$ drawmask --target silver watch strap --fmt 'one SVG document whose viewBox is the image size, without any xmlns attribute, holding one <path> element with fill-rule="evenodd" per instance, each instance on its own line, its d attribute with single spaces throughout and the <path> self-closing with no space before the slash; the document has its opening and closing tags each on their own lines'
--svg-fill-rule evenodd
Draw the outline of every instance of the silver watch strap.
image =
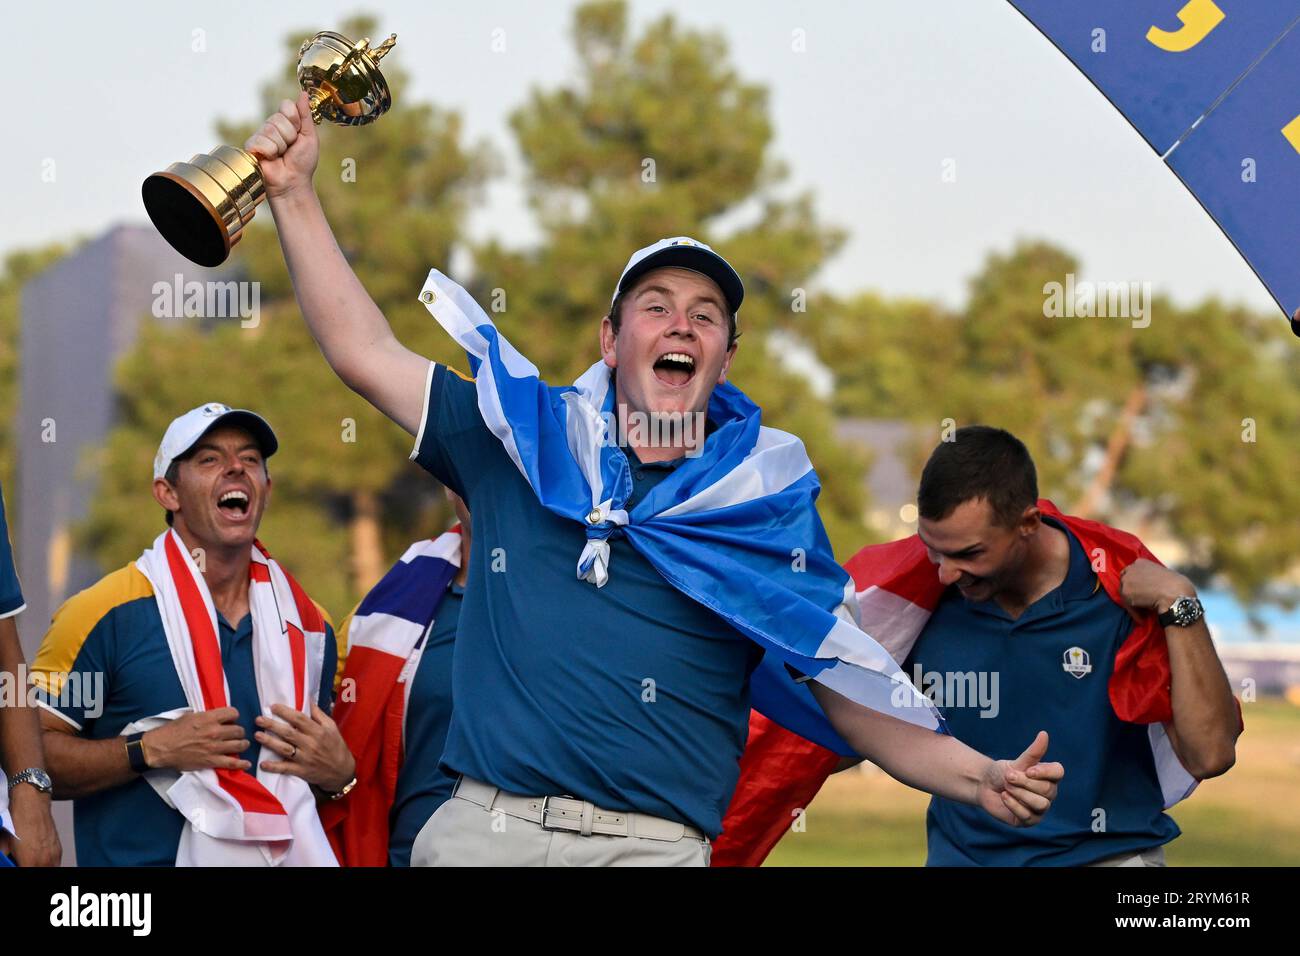
<svg viewBox="0 0 1300 956">
<path fill-rule="evenodd" d="M 8 777 L 8 790 L 12 791 L 18 784 L 29 783 L 41 792 L 48 793 L 51 788 L 43 785 L 40 778 L 45 777 L 48 781 L 48 774 L 41 768 L 27 768 Z"/>
</svg>

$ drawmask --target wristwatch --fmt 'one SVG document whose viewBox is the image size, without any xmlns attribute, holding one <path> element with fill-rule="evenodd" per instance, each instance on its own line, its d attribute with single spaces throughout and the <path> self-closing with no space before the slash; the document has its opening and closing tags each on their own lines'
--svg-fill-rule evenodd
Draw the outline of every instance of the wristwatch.
<svg viewBox="0 0 1300 956">
<path fill-rule="evenodd" d="M 142 740 L 144 732 L 137 732 L 128 736 L 125 743 L 131 770 L 140 775 L 151 769 L 145 757 Z"/>
<path fill-rule="evenodd" d="M 1181 596 L 1176 598 L 1168 610 L 1158 616 L 1158 621 L 1161 626 L 1167 628 L 1172 626 L 1187 627 L 1201 619 L 1205 613 L 1200 602 L 1196 597 Z"/>
<path fill-rule="evenodd" d="M 337 792 L 331 792 L 317 786 L 313 785 L 313 788 L 325 799 L 332 801 L 340 800 L 348 794 L 357 786 L 358 778 L 354 776 L 342 789 Z"/>
<path fill-rule="evenodd" d="M 46 771 L 40 768 L 27 768 L 8 777 L 8 789 L 11 793 L 19 784 L 26 783 L 30 784 L 42 793 L 51 793 L 53 788 L 52 781 Z"/>
</svg>

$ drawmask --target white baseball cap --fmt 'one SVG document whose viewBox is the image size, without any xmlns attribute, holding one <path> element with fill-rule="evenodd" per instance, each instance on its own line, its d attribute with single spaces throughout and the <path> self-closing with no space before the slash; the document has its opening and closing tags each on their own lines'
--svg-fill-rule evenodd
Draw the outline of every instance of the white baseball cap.
<svg viewBox="0 0 1300 956">
<path fill-rule="evenodd" d="M 278 442 L 269 424 L 256 413 L 242 409 L 232 409 L 225 404 L 212 402 L 196 407 L 175 419 L 166 430 L 154 461 L 153 479 L 163 478 L 173 462 L 191 449 L 210 430 L 220 424 L 238 426 L 250 432 L 259 445 L 264 458 L 269 458 L 278 448 Z"/>
<path fill-rule="evenodd" d="M 630 288 L 635 281 L 653 269 L 672 267 L 684 268 L 701 274 L 714 281 L 722 291 L 732 314 L 738 313 L 744 294 L 744 287 L 739 275 L 729 263 L 706 244 L 685 236 L 679 236 L 661 240 L 634 253 L 628 262 L 617 285 L 613 298 Z"/>
</svg>

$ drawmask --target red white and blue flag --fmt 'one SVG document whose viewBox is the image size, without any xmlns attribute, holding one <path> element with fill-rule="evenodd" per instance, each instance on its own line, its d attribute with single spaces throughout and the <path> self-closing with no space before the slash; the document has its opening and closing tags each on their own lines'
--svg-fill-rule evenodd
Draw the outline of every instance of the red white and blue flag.
<svg viewBox="0 0 1300 956">
<path fill-rule="evenodd" d="M 355 759 L 357 784 L 345 799 L 322 805 L 321 821 L 342 866 L 384 866 L 388 863 L 390 814 L 405 753 L 405 733 L 410 691 L 424 646 L 448 586 L 459 570 L 461 555 L 461 527 L 457 525 L 436 539 L 414 542 L 382 579 L 371 589 L 342 627 L 347 639 L 347 658 L 333 718 Z"/>
<path fill-rule="evenodd" d="M 741 775 L 712 853 L 714 866 L 758 866 L 790 827 L 793 815 L 805 809 L 840 761 L 838 754 L 787 731 L 756 713 L 751 716 L 750 735 L 741 765 Z M 919 536 L 863 548 L 844 565 L 853 578 L 863 626 L 898 661 L 906 660 L 945 590 Z M 1164 727 L 1172 718 L 1169 656 L 1164 633 L 1153 612 L 1130 612 L 1136 623 L 1116 656 L 1108 688 L 1112 707 L 1120 720 L 1147 725 L 1152 754 L 1166 808 L 1188 796 L 1198 783 L 1178 760 Z M 1040 511 L 1062 522 L 1090 555 L 1101 586 L 1114 603 L 1125 605 L 1120 595 L 1120 574 L 1138 558 L 1158 561 L 1136 536 L 1094 521 L 1064 515 L 1047 499 L 1039 500 Z"/>
</svg>

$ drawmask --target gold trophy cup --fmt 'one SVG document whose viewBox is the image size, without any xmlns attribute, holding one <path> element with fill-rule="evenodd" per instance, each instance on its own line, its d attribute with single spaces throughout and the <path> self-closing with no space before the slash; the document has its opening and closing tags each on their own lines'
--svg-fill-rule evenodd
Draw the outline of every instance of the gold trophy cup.
<svg viewBox="0 0 1300 956">
<path fill-rule="evenodd" d="M 177 251 L 198 265 L 212 267 L 224 262 L 265 196 L 264 181 L 256 157 L 243 149 L 220 145 L 209 154 L 200 154 L 147 177 L 142 186 L 143 201 L 154 226 Z M 397 41 L 395 33 L 373 50 L 365 38 L 355 44 L 336 32 L 323 31 L 301 44 L 296 78 L 309 95 L 312 118 L 317 125 L 323 120 L 340 125 L 357 126 L 371 123 L 391 107 L 391 94 L 377 65 Z"/>
</svg>

